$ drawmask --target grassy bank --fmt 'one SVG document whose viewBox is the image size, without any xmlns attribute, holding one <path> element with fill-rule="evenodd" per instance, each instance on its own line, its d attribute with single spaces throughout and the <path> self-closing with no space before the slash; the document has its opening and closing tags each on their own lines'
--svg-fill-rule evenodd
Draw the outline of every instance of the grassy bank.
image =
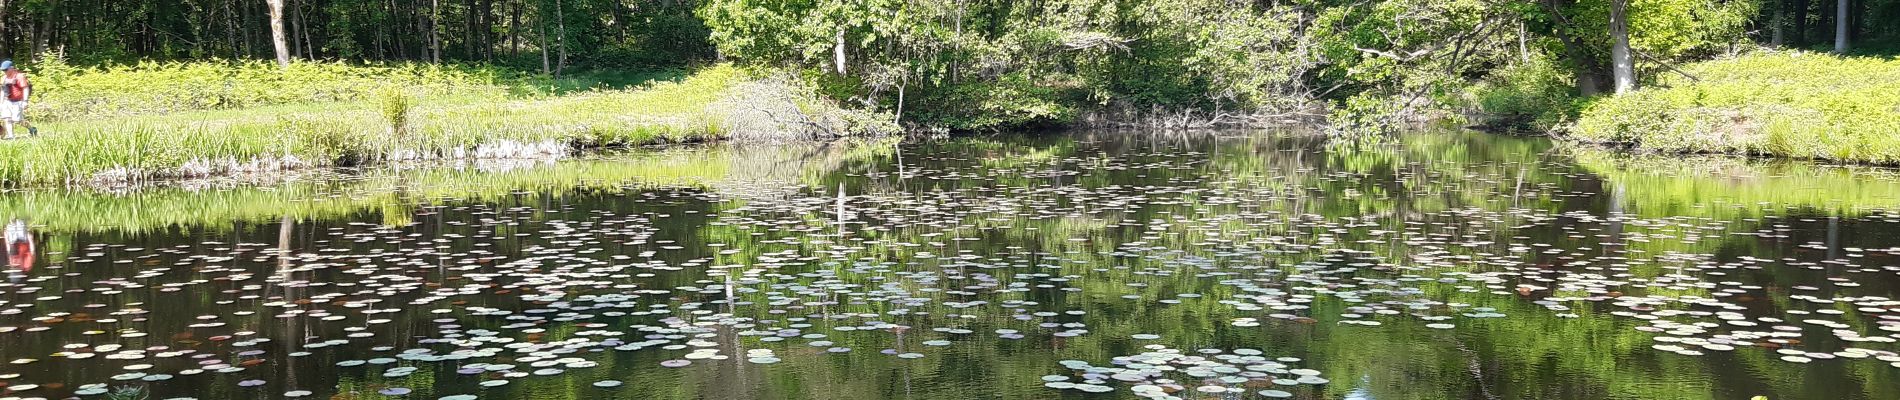
<svg viewBox="0 0 1900 400">
<path fill-rule="evenodd" d="M 1584 108 L 1570 133 L 1576 138 L 1592 142 L 1622 144 L 1653 151 L 1691 153 L 1727 153 L 1886 164 L 1900 163 L 1900 60 L 1874 57 L 1843 57 L 1804 53 L 1763 54 L 1691 64 L 1681 68 L 1695 79 L 1676 73 L 1665 75 L 1659 84 L 1628 94 L 1597 100 Z"/>
<path fill-rule="evenodd" d="M 187 62 L 142 62 L 137 64 L 82 67 L 69 64 L 55 52 L 28 68 L 35 84 L 33 117 L 48 121 L 163 114 L 203 110 L 225 110 L 302 104 L 348 103 L 372 97 L 385 88 L 398 87 L 419 98 L 450 97 L 504 99 L 536 98 L 599 89 L 623 89 L 654 81 L 681 79 L 687 72 L 678 70 L 636 71 L 592 71 L 553 77 L 500 67 L 462 64 L 434 64 L 409 62 L 366 64 L 308 61 L 298 62 L 283 70 L 273 62 L 258 60 L 211 60 Z"/>
<path fill-rule="evenodd" d="M 805 135 L 845 136 L 888 130 L 875 124 L 877 117 L 846 112 L 806 91 L 792 81 L 766 77 L 728 65 L 701 69 L 677 81 L 662 81 L 625 89 L 595 89 L 571 92 L 513 93 L 503 77 L 447 74 L 410 81 L 394 79 L 379 87 L 359 87 L 338 98 L 236 96 L 255 100 L 240 107 L 181 105 L 172 110 L 151 110 L 145 101 L 73 111 L 40 125 L 41 136 L 0 143 L 0 181 L 10 185 L 111 182 L 256 173 L 311 167 L 359 165 L 397 160 L 560 157 L 578 149 L 717 139 L 740 135 L 778 138 Z M 233 79 L 223 90 L 234 93 L 261 93 L 278 79 Z M 37 83 L 71 92 L 90 87 L 105 93 L 126 93 L 98 83 Z M 91 79 L 114 82 L 133 79 L 96 71 Z M 377 67 L 361 67 L 365 74 L 408 74 Z M 95 97 L 99 95 L 66 94 L 52 99 Z M 48 99 L 49 108 L 77 106 Z M 351 75 L 347 69 L 312 75 Z M 168 98 L 177 94 L 153 92 L 142 95 Z M 133 70 L 122 73 L 141 77 L 149 72 Z M 308 72 L 284 72 L 288 77 Z"/>
</svg>

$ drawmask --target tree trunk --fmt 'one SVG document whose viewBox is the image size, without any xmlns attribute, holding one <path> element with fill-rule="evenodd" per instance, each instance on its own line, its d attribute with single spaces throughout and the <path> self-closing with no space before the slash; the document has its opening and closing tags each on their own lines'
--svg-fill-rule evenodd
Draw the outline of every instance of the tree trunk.
<svg viewBox="0 0 1900 400">
<path fill-rule="evenodd" d="M 841 76 L 846 76 L 845 51 L 844 30 L 841 26 L 836 33 L 834 49 L 834 62 L 837 73 Z"/>
<path fill-rule="evenodd" d="M 492 62 L 494 47 L 499 34 L 493 25 L 493 0 L 480 0 L 479 15 L 476 25 L 481 33 L 477 51 L 479 57 L 485 61 Z"/>
<path fill-rule="evenodd" d="M 268 5 L 272 41 L 277 63 L 281 69 L 289 69 L 291 58 L 284 21 L 284 0 L 266 0 Z"/>
<path fill-rule="evenodd" d="M 1810 6 L 1810 0 L 1794 0 L 1792 8 L 1793 13 L 1792 24 L 1792 30 L 1793 34 L 1792 41 L 1793 45 L 1798 48 L 1807 46 L 1809 42 L 1807 40 L 1809 27 L 1808 22 L 1808 13 Z"/>
<path fill-rule="evenodd" d="M 550 61 L 548 36 L 547 31 L 545 10 L 537 13 L 539 37 L 542 71 L 542 75 L 550 75 L 552 67 Z"/>
<path fill-rule="evenodd" d="M 1835 18 L 1835 35 L 1834 48 L 1833 52 L 1837 54 L 1843 54 L 1849 49 L 1849 33 L 1851 17 L 1850 12 L 1850 0 L 1836 0 L 1837 6 L 1837 10 Z"/>
<path fill-rule="evenodd" d="M 1772 29 L 1770 44 L 1776 47 L 1782 47 L 1785 43 L 1785 31 L 1787 7 L 1784 0 L 1773 0 L 1770 5 L 1774 7 L 1773 14 L 1771 21 Z"/>
<path fill-rule="evenodd" d="M 1627 15 L 1628 0 L 1612 0 L 1610 15 L 1609 28 L 1612 39 L 1611 59 L 1614 78 L 1614 90 L 1616 94 L 1622 94 L 1635 90 L 1637 85 L 1631 50 L 1629 46 L 1629 37 Z"/>
<path fill-rule="evenodd" d="M 440 0 L 430 0 L 430 16 L 428 26 L 428 31 L 430 43 L 430 54 L 431 62 L 436 63 L 441 63 L 441 54 L 440 21 L 441 17 L 440 8 Z"/>
<path fill-rule="evenodd" d="M 513 3 L 513 11 L 511 14 L 511 22 L 508 29 L 510 54 L 510 63 L 518 62 L 520 55 L 520 29 L 523 10 L 523 5 L 518 1 Z"/>
<path fill-rule="evenodd" d="M 300 2 L 298 6 L 294 7 L 298 29 L 303 47 L 302 57 L 308 59 L 314 59 L 318 57 L 314 46 L 310 29 L 312 25 L 308 20 L 309 13 L 307 13 L 304 5 Z"/>
<path fill-rule="evenodd" d="M 0 56 L 13 56 L 12 52 L 13 36 L 6 33 L 15 25 L 6 20 L 8 13 L 9 0 L 0 0 Z"/>
<path fill-rule="evenodd" d="M 1562 45 L 1565 58 L 1569 60 L 1574 73 L 1578 93 L 1583 97 L 1593 97 L 1602 92 L 1602 71 L 1600 61 L 1591 55 L 1575 30 L 1575 25 L 1570 23 L 1563 13 L 1563 9 L 1570 4 L 1564 0 L 1544 0 L 1542 5 L 1558 22 L 1553 30 Z"/>
<path fill-rule="evenodd" d="M 303 52 L 302 38 L 305 34 L 302 20 L 303 14 L 299 5 L 293 1 L 286 4 L 284 19 L 286 17 L 287 43 L 292 58 L 311 58 L 308 54 Z"/>
<path fill-rule="evenodd" d="M 250 12 L 250 8 L 239 4 L 237 9 L 238 21 L 237 29 L 241 35 L 242 50 L 242 57 L 256 57 L 257 40 L 254 36 L 254 29 L 251 28 L 254 22 L 254 13 Z"/>
<path fill-rule="evenodd" d="M 462 40 L 460 44 L 462 55 L 465 59 L 472 60 L 477 58 L 475 50 L 475 44 L 482 36 L 477 34 L 479 3 L 477 0 L 466 0 L 465 5 L 464 23 Z"/>
<path fill-rule="evenodd" d="M 555 0 L 556 26 L 558 50 L 558 55 L 556 65 L 554 72 L 554 77 L 560 77 L 567 64 L 568 54 L 568 36 L 565 27 L 564 8 L 562 0 Z"/>
<path fill-rule="evenodd" d="M 1517 44 L 1520 62 L 1528 62 L 1530 58 L 1527 45 L 1527 34 L 1524 22 L 1520 19 L 1517 25 Z"/>
<path fill-rule="evenodd" d="M 238 39 L 239 35 L 234 31 L 237 24 L 235 21 L 235 13 L 232 9 L 230 2 L 222 2 L 223 9 L 224 29 L 225 37 L 229 53 L 233 57 L 237 57 L 239 48 Z"/>
<path fill-rule="evenodd" d="M 33 56 L 36 61 L 39 54 L 45 53 L 50 45 L 50 39 L 47 33 L 50 29 L 46 27 L 50 25 L 50 21 L 40 21 L 30 28 L 29 36 L 27 40 L 33 47 Z"/>
</svg>

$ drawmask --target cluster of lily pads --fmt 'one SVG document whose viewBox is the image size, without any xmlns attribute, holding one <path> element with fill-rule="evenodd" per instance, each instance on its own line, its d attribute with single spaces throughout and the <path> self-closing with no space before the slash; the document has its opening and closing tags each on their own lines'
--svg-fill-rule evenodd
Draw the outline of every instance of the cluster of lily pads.
<svg viewBox="0 0 1900 400">
<path fill-rule="evenodd" d="M 1045 386 L 1057 389 L 1069 389 L 1092 393 L 1114 392 L 1116 385 L 1128 385 L 1126 390 L 1139 397 L 1154 399 L 1182 399 L 1176 394 L 1243 395 L 1251 392 L 1267 398 L 1291 398 L 1300 385 L 1322 385 L 1328 383 L 1320 371 L 1294 367 L 1301 359 L 1293 357 L 1268 358 L 1258 349 L 1204 349 L 1188 352 L 1157 344 L 1143 346 L 1149 351 L 1135 355 L 1114 357 L 1110 366 L 1095 366 L 1083 360 L 1067 360 L 1060 363 L 1078 375 L 1049 375 L 1042 378 Z"/>
<path fill-rule="evenodd" d="M 1049 300 L 1107 286 L 1117 291 L 1092 301 L 1133 308 L 1215 303 L 1241 316 L 1222 321 L 1229 330 L 1259 330 L 1325 322 L 1341 329 L 1397 329 L 1406 325 L 1446 331 L 1508 317 L 1498 307 L 1455 301 L 1450 294 L 1477 294 L 1505 302 L 1522 302 L 1561 317 L 1634 319 L 1657 341 L 1652 350 L 1691 357 L 1727 351 L 1771 351 L 1787 362 L 1869 358 L 1900 366 L 1892 344 L 1900 335 L 1900 302 L 1857 285 L 1858 278 L 1891 277 L 1893 269 L 1856 260 L 1893 251 L 1849 248 L 1824 261 L 1718 258 L 1708 253 L 1632 250 L 1635 243 L 1726 235 L 1785 236 L 1785 226 L 1769 220 L 1748 231 L 1718 220 L 1509 207 L 1444 209 L 1330 218 L 1277 206 L 1310 195 L 1272 178 L 1220 176 L 1150 180 L 1138 185 L 1072 183 L 1101 174 L 1197 168 L 1190 154 L 1133 154 L 1109 160 L 1058 159 L 1011 169 L 979 165 L 862 173 L 860 178 L 888 184 L 786 191 L 783 183 L 655 190 L 630 185 L 603 208 L 554 203 L 425 205 L 410 223 L 389 226 L 363 221 L 305 227 L 304 234 L 168 246 L 85 243 L 27 282 L 0 286 L 0 335 L 61 344 L 55 352 L 28 346 L 0 346 L 11 368 L 85 368 L 96 381 L 73 386 L 72 396 L 100 396 L 123 383 L 161 384 L 179 377 L 226 373 L 240 386 L 287 397 L 307 397 L 332 387 L 285 382 L 254 367 L 306 358 L 339 359 L 322 367 L 388 381 L 439 370 L 489 391 L 516 381 L 595 369 L 614 353 L 653 353 L 652 370 L 738 363 L 796 369 L 800 356 L 926 359 L 955 346 L 990 340 L 1027 342 L 1024 348 L 1054 352 L 1048 343 L 1098 335 L 1116 322 L 1086 303 Z M 1177 350 L 1179 338 L 1146 332 L 1108 335 L 1144 346 L 1145 353 L 1112 358 L 1105 366 L 1075 359 L 1049 366 L 1048 388 L 1164 399 L 1202 396 L 1281 398 L 1322 393 L 1328 380 L 1297 357 L 1269 356 L 1257 348 Z M 1743 274 L 1768 268 L 1810 269 L 1828 275 L 1813 286 L 1771 287 Z M 482 394 L 385 385 L 376 394 L 465 400 Z M 155 313 L 167 296 L 206 296 L 210 309 Z M 56 396 L 37 384 L 15 382 L 33 370 L 0 372 L 8 392 Z M 600 390 L 619 389 L 641 377 L 591 381 Z M 668 231 L 682 226 L 726 229 L 729 236 Z M 1545 243 L 1531 241 L 1526 231 L 1568 238 Z M 1321 302 L 1344 303 L 1339 312 L 1315 312 Z M 63 271 L 86 271 L 83 289 Z M 1800 339 L 1825 334 L 1848 345 Z"/>
</svg>

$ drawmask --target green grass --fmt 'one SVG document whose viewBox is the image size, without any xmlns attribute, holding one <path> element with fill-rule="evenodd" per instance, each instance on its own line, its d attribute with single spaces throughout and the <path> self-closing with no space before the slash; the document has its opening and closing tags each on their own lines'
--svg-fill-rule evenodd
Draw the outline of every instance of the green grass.
<svg viewBox="0 0 1900 400">
<path fill-rule="evenodd" d="M 406 160 L 562 157 L 577 150 L 723 139 L 738 134 L 746 138 L 793 139 L 887 133 L 896 130 L 888 116 L 842 109 L 798 81 L 722 64 L 689 72 L 602 71 L 554 79 L 487 67 L 420 64 L 358 65 L 335 63 L 299 63 L 284 71 L 266 62 L 201 61 L 84 69 L 62 64 L 56 60 L 33 66 L 39 93 L 29 114 L 42 136 L 0 142 L 0 186 L 107 183 L 275 172 L 300 168 L 361 165 Z"/>
<path fill-rule="evenodd" d="M 1678 74 L 1667 75 L 1659 84 L 1629 94 L 1604 98 L 1586 106 L 1571 133 L 1576 138 L 1591 142 L 1624 144 L 1643 149 L 1663 152 L 1748 154 L 1861 163 L 1900 164 L 1900 60 L 1877 57 L 1841 57 L 1810 53 L 1779 53 L 1752 55 L 1687 65 L 1683 69 L 1700 79 L 1694 82 Z"/>
<path fill-rule="evenodd" d="M 440 97 L 534 98 L 593 90 L 637 87 L 649 82 L 682 79 L 684 71 L 592 71 L 555 78 L 506 68 L 472 65 L 416 63 L 361 64 L 307 61 L 297 62 L 285 70 L 268 61 L 211 60 L 184 62 L 144 62 L 136 64 L 78 67 L 66 63 L 54 52 L 39 63 L 26 67 L 35 82 L 34 117 L 44 120 L 67 120 L 121 116 L 165 114 L 199 110 L 239 109 L 292 104 L 316 104 L 361 101 L 386 88 L 397 87 L 423 98 Z"/>
<path fill-rule="evenodd" d="M 583 147 L 640 145 L 719 138 L 723 133 L 723 111 L 716 104 L 729 88 L 749 78 L 744 70 L 721 65 L 701 70 L 678 82 L 663 81 L 625 90 L 593 90 L 564 95 L 514 99 L 480 94 L 437 92 L 411 88 L 389 95 L 371 95 L 372 99 L 325 103 L 308 102 L 235 109 L 53 121 L 40 124 L 41 136 L 0 143 L 0 181 L 15 185 L 68 182 L 119 181 L 261 172 L 316 166 L 352 165 L 395 160 L 455 158 L 499 158 L 546 155 Z M 395 110 L 405 115 L 402 129 L 395 129 L 388 114 Z M 410 104 L 387 110 L 392 101 Z"/>
<path fill-rule="evenodd" d="M 308 104 L 357 101 L 382 88 L 400 87 L 424 96 L 467 95 L 489 95 L 497 97 L 528 94 L 555 85 L 524 74 L 503 69 L 422 64 L 354 65 L 339 63 L 299 62 L 284 70 L 267 61 L 144 62 L 138 64 L 84 68 L 69 66 L 56 57 L 28 68 L 35 82 L 34 117 L 45 120 L 66 120 L 120 116 L 164 114 L 198 110 L 234 109 L 291 104 Z"/>
<path fill-rule="evenodd" d="M 1545 57 L 1536 57 L 1525 62 L 1515 63 L 1495 70 L 1483 80 L 1467 88 L 1468 106 L 1477 108 L 1477 123 L 1496 130 L 1533 132 L 1537 133 L 1548 132 L 1565 123 L 1575 119 L 1579 102 L 1567 75 L 1557 63 Z"/>
</svg>

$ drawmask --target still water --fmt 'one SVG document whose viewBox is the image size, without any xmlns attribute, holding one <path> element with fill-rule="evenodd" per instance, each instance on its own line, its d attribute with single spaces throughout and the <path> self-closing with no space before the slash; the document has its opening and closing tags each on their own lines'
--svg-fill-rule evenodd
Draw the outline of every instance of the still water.
<svg viewBox="0 0 1900 400">
<path fill-rule="evenodd" d="M 0 398 L 661 399 L 1748 399 L 1900 399 L 1900 213 L 1900 180 L 1887 170 L 1728 158 L 1631 156 L 1532 139 L 1457 133 L 1420 134 L 1382 145 L 1342 145 L 1296 133 L 1157 134 L 1095 133 L 928 141 L 684 148 L 555 163 L 483 164 L 318 173 L 284 182 L 217 182 L 123 191 L 28 191 L 0 194 L 0 218 L 8 218 L 8 270 L 0 301 Z"/>
</svg>

